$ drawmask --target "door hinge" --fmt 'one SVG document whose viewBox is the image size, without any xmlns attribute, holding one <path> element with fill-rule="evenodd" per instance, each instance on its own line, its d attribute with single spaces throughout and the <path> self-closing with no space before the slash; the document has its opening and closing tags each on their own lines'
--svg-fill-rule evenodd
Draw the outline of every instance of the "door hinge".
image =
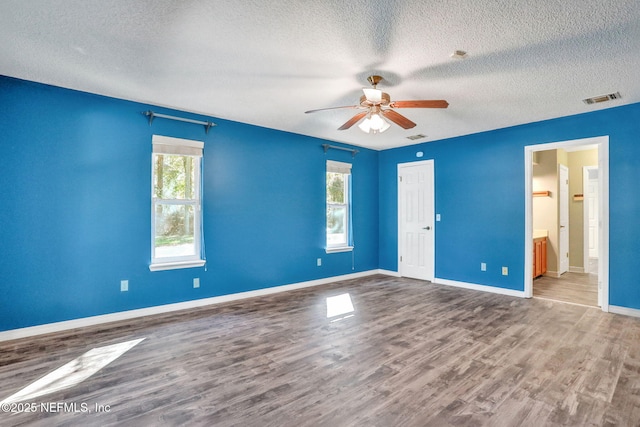
<svg viewBox="0 0 640 427">
<path fill-rule="evenodd" d="M 402 176 L 399 176 L 399 179 L 401 183 L 402 181 Z"/>
<path fill-rule="evenodd" d="M 400 257 L 400 262 L 404 261 L 403 260 L 403 258 L 401 255 Z"/>
</svg>

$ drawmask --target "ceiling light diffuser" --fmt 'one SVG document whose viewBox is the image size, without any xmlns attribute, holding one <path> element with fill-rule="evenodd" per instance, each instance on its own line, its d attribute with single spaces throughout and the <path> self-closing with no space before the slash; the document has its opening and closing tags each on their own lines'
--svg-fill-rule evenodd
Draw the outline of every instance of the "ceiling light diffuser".
<svg viewBox="0 0 640 427">
<path fill-rule="evenodd" d="M 382 91 L 378 89 L 368 88 L 363 88 L 363 91 L 367 100 L 368 101 L 372 103 L 377 104 L 381 103 L 382 97 Z"/>
<path fill-rule="evenodd" d="M 376 133 L 381 133 L 387 130 L 391 125 L 385 120 L 377 113 L 372 113 L 369 117 L 365 118 L 358 126 L 363 132 L 375 134 Z"/>
</svg>

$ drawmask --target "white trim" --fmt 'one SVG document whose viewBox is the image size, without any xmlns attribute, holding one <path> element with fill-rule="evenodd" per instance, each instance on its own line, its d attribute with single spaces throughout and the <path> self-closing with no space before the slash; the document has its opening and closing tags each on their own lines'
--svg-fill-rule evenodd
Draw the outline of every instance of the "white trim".
<svg viewBox="0 0 640 427">
<path fill-rule="evenodd" d="M 640 310 L 630 308 L 611 305 L 609 305 L 608 308 L 610 313 L 612 313 L 629 316 L 634 317 L 639 317 L 640 319 Z"/>
<path fill-rule="evenodd" d="M 381 274 L 394 277 L 402 277 L 399 272 L 395 271 L 380 269 L 379 268 L 378 273 Z"/>
<path fill-rule="evenodd" d="M 609 136 L 603 136 L 524 146 L 525 212 L 525 246 L 524 293 L 527 298 L 533 297 L 532 256 L 533 249 L 532 226 L 533 219 L 532 202 L 533 192 L 532 187 L 533 165 L 532 160 L 534 152 L 547 150 L 560 149 L 571 151 L 580 147 L 584 149 L 598 147 L 599 184 L 599 219 L 600 223 L 599 232 L 599 243 L 598 278 L 599 284 L 602 288 L 602 311 L 609 312 L 609 181 Z M 548 276 L 553 272 L 547 272 Z"/>
<path fill-rule="evenodd" d="M 337 276 L 285 285 L 226 295 L 157 306 L 140 309 L 119 312 L 52 323 L 41 325 L 10 330 L 0 332 L 0 342 L 33 336 L 52 333 L 118 321 L 133 319 L 140 317 L 160 314 L 212 305 L 288 291 L 327 284 L 379 274 L 385 274 L 381 269 Z"/>
<path fill-rule="evenodd" d="M 401 179 L 401 172 L 403 168 L 410 167 L 421 166 L 425 165 L 429 167 L 431 182 L 431 187 L 427 189 L 431 197 L 430 203 L 433 208 L 432 216 L 430 225 L 433 235 L 428 250 L 430 257 L 426 262 L 431 267 L 425 276 L 417 279 L 424 280 L 433 281 L 435 276 L 435 249 L 436 231 L 435 218 L 436 214 L 435 195 L 435 159 L 427 159 L 418 161 L 398 163 L 396 168 L 397 208 L 397 254 L 398 272 L 402 277 L 402 265 L 401 258 L 403 251 L 403 231 L 401 225 L 401 211 L 403 204 L 402 195 L 400 187 Z"/>
<path fill-rule="evenodd" d="M 476 284 L 445 279 L 438 278 L 434 278 L 433 284 L 438 284 L 462 288 L 485 292 L 500 294 L 510 296 L 524 298 L 526 297 L 524 291 L 520 291 L 509 289 L 486 285 Z"/>
<path fill-rule="evenodd" d="M 524 275 L 523 281 L 524 285 L 524 293 L 526 298 L 533 298 L 533 251 L 534 247 L 533 240 L 533 188 L 533 170 L 534 150 L 525 146 L 524 153 L 525 199 L 525 252 Z"/>
<path fill-rule="evenodd" d="M 204 260 L 194 260 L 192 261 L 187 261 L 171 262 L 150 264 L 149 267 L 150 271 L 158 271 L 178 269 L 187 268 L 201 267 L 205 265 L 206 261 Z"/>
<path fill-rule="evenodd" d="M 601 307 L 603 311 L 609 312 L 609 228 L 610 224 L 609 219 L 609 200 L 610 196 L 609 185 L 609 138 L 607 136 L 605 141 L 599 144 L 598 151 L 598 169 L 599 167 L 598 180 L 599 224 L 600 224 L 598 240 L 598 251 L 599 255 L 598 264 L 598 280 L 599 284 L 602 288 L 601 294 L 602 296 Z"/>
<path fill-rule="evenodd" d="M 150 244 L 151 258 L 149 268 L 152 271 L 165 270 L 181 268 L 196 267 L 204 265 L 202 258 L 202 198 L 201 189 L 203 180 L 202 171 L 202 150 L 203 142 L 199 141 L 152 135 L 154 151 L 151 157 L 151 234 Z M 194 254 L 186 255 L 166 257 L 156 257 L 156 248 L 155 244 L 156 232 L 156 210 L 158 205 L 179 206 L 193 206 L 194 216 L 193 232 L 194 236 Z M 173 146 L 200 151 L 198 155 L 193 155 L 194 181 L 194 199 L 165 199 L 156 197 L 154 185 L 156 176 L 155 171 L 155 156 L 159 154 L 174 154 L 182 156 L 193 154 L 187 153 L 172 153 L 164 149 Z M 156 151 L 156 147 L 161 147 L 161 151 Z M 162 141 L 158 144 L 156 140 Z"/>
<path fill-rule="evenodd" d="M 576 273 L 585 273 L 585 267 L 571 266 L 569 268 L 569 272 Z"/>
<path fill-rule="evenodd" d="M 324 249 L 327 254 L 334 253 L 346 252 L 350 252 L 354 250 L 353 246 L 339 246 L 335 247 L 328 247 Z"/>
<path fill-rule="evenodd" d="M 353 232 L 351 225 L 352 215 L 352 202 L 351 163 L 338 162 L 331 160 L 326 160 L 325 188 L 327 184 L 327 175 L 331 173 L 343 175 L 343 183 L 344 187 L 343 202 L 328 202 L 328 194 L 325 194 L 326 198 L 326 207 L 339 207 L 344 208 L 345 212 L 344 224 L 345 228 L 344 234 L 347 241 L 331 244 L 328 242 L 330 233 L 328 231 L 328 227 L 325 233 L 325 249 L 326 253 L 353 251 L 353 246 L 348 245 L 353 241 L 351 233 Z M 325 225 L 328 225 L 328 217 L 325 217 Z"/>
</svg>

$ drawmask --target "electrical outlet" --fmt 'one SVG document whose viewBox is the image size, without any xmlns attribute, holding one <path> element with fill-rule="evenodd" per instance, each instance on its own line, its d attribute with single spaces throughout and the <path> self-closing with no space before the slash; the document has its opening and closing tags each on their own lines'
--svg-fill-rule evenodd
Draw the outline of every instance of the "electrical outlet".
<svg viewBox="0 0 640 427">
<path fill-rule="evenodd" d="M 120 288 L 121 292 L 125 292 L 128 291 L 129 281 L 127 280 L 121 280 L 120 284 Z"/>
<path fill-rule="evenodd" d="M 194 278 L 193 281 L 193 288 L 199 288 L 200 286 L 200 279 L 198 278 Z"/>
<path fill-rule="evenodd" d="M 508 267 L 503 266 L 502 269 L 502 275 L 507 276 L 508 274 Z"/>
<path fill-rule="evenodd" d="M 486 263 L 482 262 L 481 265 L 481 271 L 486 271 L 487 268 Z"/>
<path fill-rule="evenodd" d="M 321 266 L 322 264 L 322 260 L 321 258 L 317 258 L 317 266 Z"/>
</svg>

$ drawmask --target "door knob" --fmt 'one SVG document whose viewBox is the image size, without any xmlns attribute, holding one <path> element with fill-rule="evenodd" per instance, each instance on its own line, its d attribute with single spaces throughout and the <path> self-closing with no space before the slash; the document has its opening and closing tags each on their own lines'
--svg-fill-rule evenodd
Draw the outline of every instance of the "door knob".
<svg viewBox="0 0 640 427">
<path fill-rule="evenodd" d="M 427 226 L 422 228 L 425 230 L 429 230 L 432 228 L 429 226 Z"/>
</svg>

